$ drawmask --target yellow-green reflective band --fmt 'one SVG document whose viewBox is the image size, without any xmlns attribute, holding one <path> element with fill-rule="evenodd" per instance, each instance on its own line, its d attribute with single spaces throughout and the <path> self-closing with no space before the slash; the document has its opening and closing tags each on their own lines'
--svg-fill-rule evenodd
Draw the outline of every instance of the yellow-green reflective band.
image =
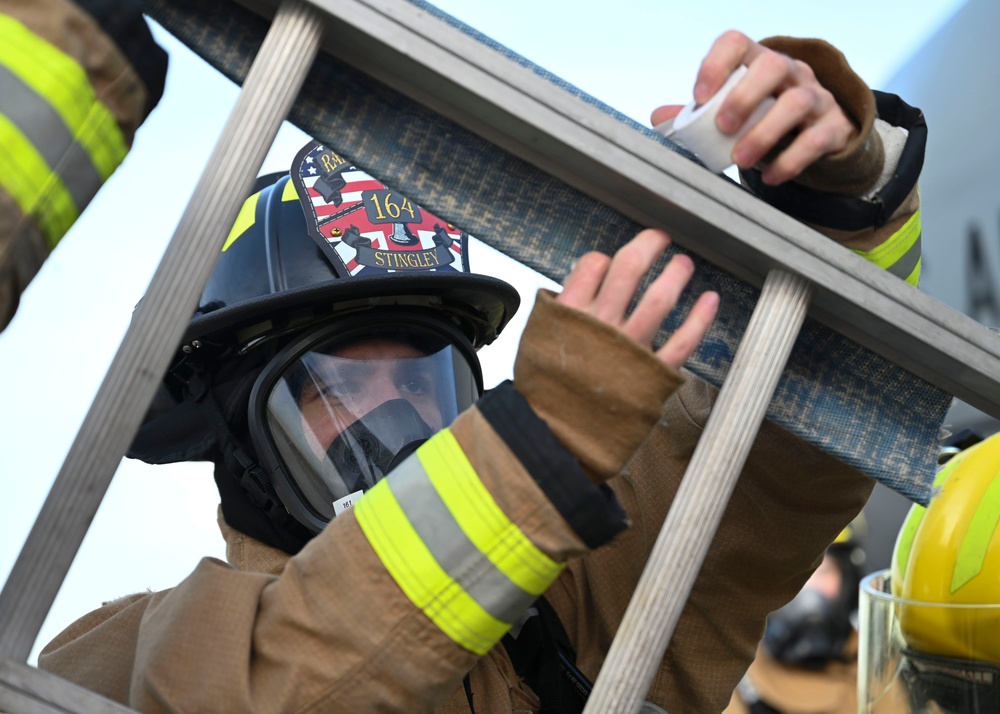
<svg viewBox="0 0 1000 714">
<path fill-rule="evenodd" d="M 451 431 L 445 429 L 426 443 L 418 452 L 420 460 L 435 489 L 463 532 L 481 553 L 485 554 L 495 566 L 520 588 L 536 596 L 544 592 L 564 567 L 541 552 L 504 513 L 478 477 Z"/>
<path fill-rule="evenodd" d="M 920 212 L 918 209 L 903 226 L 884 243 L 869 251 L 855 250 L 854 252 L 912 285 L 917 286 L 919 282 L 921 259 L 921 225 Z"/>
<path fill-rule="evenodd" d="M 244 202 L 241 208 L 234 224 L 223 246 L 222 251 L 224 252 L 255 223 L 256 208 L 260 193 L 255 193 Z"/>
<path fill-rule="evenodd" d="M 18 129 L 0 113 L 0 145 L 3 149 L 0 153 L 0 186 L 9 193 L 25 215 L 33 215 L 51 249 L 55 246 L 77 218 L 78 211 L 70 193 L 56 174 L 52 173 L 43 158 Z"/>
<path fill-rule="evenodd" d="M 394 496 L 417 535 L 433 556 L 436 562 L 460 588 L 494 620 L 503 623 L 514 623 L 541 593 L 525 591 L 496 567 L 487 554 L 482 552 L 470 541 L 436 491 L 418 457 L 399 466 L 389 483 Z"/>
<path fill-rule="evenodd" d="M 1000 471 L 993 478 L 982 497 L 969 524 L 958 553 L 951 583 L 952 594 L 981 572 L 994 534 L 1000 521 Z"/>
<path fill-rule="evenodd" d="M 448 506 L 433 480 L 479 481 L 450 432 L 441 432 L 368 493 L 355 507 L 355 516 L 380 559 L 407 597 L 456 643 L 477 654 L 486 654 L 500 639 L 514 622 L 563 568 L 536 549 L 502 513 L 483 486 L 461 486 L 448 498 L 453 499 L 460 493 L 474 493 L 475 504 L 453 502 Z M 489 521 L 485 528 L 477 527 L 471 535 L 463 527 L 470 519 L 485 513 Z M 456 471 L 431 475 L 431 469 L 458 466 Z M 432 443 L 431 451 L 439 451 L 425 460 L 425 452 Z M 442 459 L 440 451 L 458 450 Z M 530 583 L 530 591 L 517 582 Z M 487 544 L 482 552 L 476 542 Z M 479 489 L 487 496 L 484 504 Z M 489 513 L 494 508 L 501 517 Z"/>
<path fill-rule="evenodd" d="M 51 172 L 56 174 L 70 193 L 78 212 L 88 204 L 104 182 L 81 145 L 76 143 L 61 119 L 43 98 L 38 95 L 7 68 L 0 64 L 0 115 L 5 115 L 8 121 L 18 128 L 26 141 L 30 142 L 43 159 Z M 43 183 L 45 176 L 38 176 L 37 184 Z"/>
<path fill-rule="evenodd" d="M 298 195 L 294 183 L 290 180 L 285 183 L 285 185 L 283 189 L 281 198 L 282 202 L 293 201 L 298 200 Z"/>
<path fill-rule="evenodd" d="M 488 614 L 460 588 L 436 562 L 412 527 L 392 493 L 387 480 L 383 480 L 365 494 L 355 507 L 356 516 L 366 536 L 385 567 L 409 599 L 419 608 L 452 640 L 469 651 L 482 655 L 489 651 L 509 629 L 510 624 L 497 621 Z"/>
<path fill-rule="evenodd" d="M 908 569 L 909 559 L 915 537 L 927 509 L 919 504 L 914 504 L 910 508 L 898 535 L 892 556 L 895 571 L 892 575 L 900 581 L 896 585 L 901 585 L 905 578 Z"/>
<path fill-rule="evenodd" d="M 913 504 L 910 508 L 897 537 L 892 557 L 892 564 L 895 570 L 893 577 L 898 578 L 900 585 L 904 579 L 908 565 L 910 555 L 916 534 L 928 509 L 918 504 Z M 938 493 L 942 485 L 963 459 L 962 455 L 956 455 L 938 470 L 933 483 L 932 498 Z"/>
<path fill-rule="evenodd" d="M 84 149 L 101 177 L 106 180 L 126 156 L 128 148 L 119 126 L 110 111 L 95 96 L 85 71 L 69 56 L 32 33 L 21 23 L 6 15 L 0 14 L 0 62 L 36 93 L 45 99 L 62 120 L 74 138 Z"/>
<path fill-rule="evenodd" d="M 905 277 L 905 282 L 915 287 L 919 287 L 920 276 L 921 274 L 922 258 L 917 260 L 917 263 L 911 273 Z"/>
</svg>

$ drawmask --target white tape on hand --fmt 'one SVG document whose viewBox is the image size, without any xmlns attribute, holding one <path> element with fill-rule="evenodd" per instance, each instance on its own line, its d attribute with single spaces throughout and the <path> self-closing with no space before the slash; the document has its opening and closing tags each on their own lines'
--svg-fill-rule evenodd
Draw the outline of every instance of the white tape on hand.
<svg viewBox="0 0 1000 714">
<path fill-rule="evenodd" d="M 762 101 L 735 134 L 726 134 L 719 130 L 716 124 L 716 117 L 723 100 L 747 72 L 746 66 L 739 66 L 729 77 L 722 87 L 704 104 L 698 105 L 693 102 L 684 107 L 676 117 L 654 127 L 657 132 L 698 156 L 709 170 L 719 173 L 733 164 L 732 153 L 736 142 L 759 122 L 774 103 L 774 99 L 769 97 Z"/>
</svg>

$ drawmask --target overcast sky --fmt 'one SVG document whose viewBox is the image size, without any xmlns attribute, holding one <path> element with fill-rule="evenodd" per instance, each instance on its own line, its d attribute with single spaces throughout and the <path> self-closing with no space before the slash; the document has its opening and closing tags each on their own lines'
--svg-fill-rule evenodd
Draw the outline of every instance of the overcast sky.
<svg viewBox="0 0 1000 714">
<path fill-rule="evenodd" d="M 141 296 L 221 130 L 238 90 L 157 27 L 156 35 L 172 56 L 164 99 L 139 131 L 131 154 L 59 246 L 25 294 L 16 319 L 0 337 L 0 377 L 2 385 L 0 472 L 6 495 L 0 502 L 0 577 L 6 578 L 119 343 L 135 304 Z M 660 0 L 619 0 L 615 3 L 560 0 L 487 3 L 477 0 L 442 0 L 438 6 L 642 123 L 659 103 L 687 103 L 699 61 L 716 36 L 734 27 L 756 38 L 777 34 L 823 37 L 839 47 L 862 77 L 877 89 L 887 82 L 930 35 L 961 4 L 961 0 L 807 2 L 779 0 L 756 3 L 733 0 L 682 4 Z M 38 641 L 45 642 L 75 618 L 108 600 L 131 592 L 173 586 L 205 555 L 223 556 L 222 543 L 214 521 L 217 497 L 208 469 L 202 465 L 151 467 L 125 460 L 117 474 Z M 508 264 L 480 243 L 471 254 L 472 269 L 496 273 L 516 284 L 528 304 L 539 281 L 529 270 Z M 511 356 L 525 309 L 502 338 L 483 353 L 488 386 L 508 377 Z M 306 137 L 289 126 L 280 136 L 262 172 L 283 170 Z"/>
</svg>

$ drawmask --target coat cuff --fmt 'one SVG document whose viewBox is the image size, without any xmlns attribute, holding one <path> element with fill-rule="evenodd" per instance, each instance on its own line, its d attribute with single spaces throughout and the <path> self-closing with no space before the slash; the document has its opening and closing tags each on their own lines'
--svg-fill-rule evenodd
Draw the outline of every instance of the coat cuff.
<svg viewBox="0 0 1000 714">
<path fill-rule="evenodd" d="M 906 130 L 906 139 L 897 165 L 890 180 L 873 194 L 866 196 L 854 196 L 838 195 L 816 189 L 799 182 L 788 182 L 779 186 L 770 186 L 763 183 L 758 170 L 741 171 L 741 179 L 754 194 L 776 208 L 801 221 L 820 227 L 838 231 L 853 232 L 883 227 L 896 217 L 897 213 L 914 191 L 923 164 L 927 133 L 926 123 L 921 110 L 910 106 L 895 95 L 873 91 L 879 117 L 889 125 Z"/>
<path fill-rule="evenodd" d="M 843 54 L 832 45 L 822 40 L 785 37 L 763 39 L 762 45 L 809 65 L 821 85 L 833 94 L 834 98 L 855 126 L 857 133 L 853 140 L 841 151 L 819 159 L 796 178 L 796 182 L 818 191 L 840 195 L 859 196 L 868 192 L 879 179 L 885 158 L 885 153 L 880 136 L 873 129 L 876 116 L 876 104 L 872 93 L 864 81 L 852 70 Z"/>
<path fill-rule="evenodd" d="M 587 477 L 576 458 L 560 445 L 549 428 L 533 411 L 525 398 L 515 390 L 511 382 L 504 382 L 477 402 L 476 408 L 500 437 L 567 523 L 588 549 L 593 550 L 607 543 L 628 526 L 628 519 L 612 490 L 605 484 L 595 485 Z"/>
</svg>

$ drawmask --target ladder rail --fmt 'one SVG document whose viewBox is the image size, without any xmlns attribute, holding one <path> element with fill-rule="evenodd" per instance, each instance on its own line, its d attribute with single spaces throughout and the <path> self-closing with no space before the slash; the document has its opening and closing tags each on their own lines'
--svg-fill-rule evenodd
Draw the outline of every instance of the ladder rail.
<svg viewBox="0 0 1000 714">
<path fill-rule="evenodd" d="M 637 712 L 649 690 L 724 513 L 764 417 L 769 402 L 804 321 L 813 286 L 800 277 L 777 269 L 769 274 L 726 381 L 721 390 L 620 625 L 584 710 L 585 714 L 630 714 Z"/>
<path fill-rule="evenodd" d="M 100 696 L 84 688 L 23 663 L 10 659 L 0 659 L 0 711 L 10 714 L 127 714 L 134 710 Z"/>
<path fill-rule="evenodd" d="M 299 0 L 285 0 L 278 12 L 230 118 L 129 327 L 4 586 L 0 598 L 0 657 L 25 662 L 116 470 L 150 404 L 217 259 L 221 243 L 231 227 L 272 142 L 295 99 L 318 50 L 323 27 L 321 13 Z"/>
</svg>

